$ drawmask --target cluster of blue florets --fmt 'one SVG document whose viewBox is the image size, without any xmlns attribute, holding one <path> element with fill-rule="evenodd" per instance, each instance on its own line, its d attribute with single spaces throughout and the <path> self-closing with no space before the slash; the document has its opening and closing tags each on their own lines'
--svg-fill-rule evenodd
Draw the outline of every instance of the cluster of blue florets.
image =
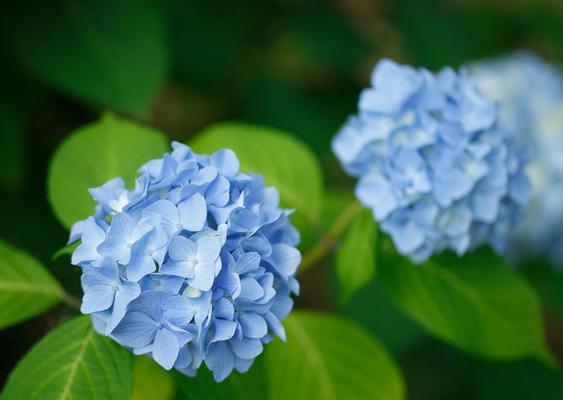
<svg viewBox="0 0 563 400">
<path fill-rule="evenodd" d="M 240 372 L 248 370 L 267 342 L 275 336 L 285 339 L 282 321 L 293 307 L 292 295 L 300 290 L 294 275 L 301 259 L 297 246 L 300 236 L 288 219 L 289 212 L 280 208 L 278 190 L 265 186 L 262 176 L 239 173 L 239 161 L 231 150 L 221 150 L 210 156 L 196 154 L 187 146 L 173 142 L 173 151 L 142 166 L 133 190 L 127 190 L 121 178 L 116 178 L 90 191 L 97 204 L 95 215 L 73 225 L 70 241 L 82 241 L 72 255 L 72 263 L 81 267 L 84 295 L 81 311 L 92 316 L 96 330 L 129 348 L 136 354 L 149 354 L 166 369 L 174 368 L 193 376 L 204 361 L 217 380 L 223 380 L 235 369 Z"/>
<path fill-rule="evenodd" d="M 496 104 L 484 97 L 465 71 L 458 73 L 449 68 L 444 68 L 435 75 L 425 69 L 399 65 L 389 60 L 381 60 L 375 68 L 371 80 L 372 86 L 362 92 L 359 102 L 359 113 L 349 119 L 333 141 L 333 149 L 348 174 L 359 178 L 355 193 L 361 203 L 371 209 L 382 230 L 389 234 L 399 252 L 408 256 L 415 262 L 422 262 L 439 250 L 451 249 L 461 254 L 485 241 L 500 251 L 504 248 L 507 233 L 521 217 L 521 207 L 527 201 L 529 185 L 523 170 L 524 156 L 516 147 L 509 131 L 498 123 Z"/>
<path fill-rule="evenodd" d="M 519 52 L 505 56 L 473 64 L 468 67 L 471 75 L 486 95 L 498 102 L 501 122 L 513 130 L 518 140 L 530 150 L 530 159 L 527 169 L 532 185 L 532 189 L 524 221 L 511 234 L 506 254 L 515 261 L 520 263 L 530 257 L 542 257 L 547 255 L 558 268 L 563 268 L 563 89 L 563 72 L 555 66 L 547 64 L 534 54 L 527 52 Z"/>
</svg>

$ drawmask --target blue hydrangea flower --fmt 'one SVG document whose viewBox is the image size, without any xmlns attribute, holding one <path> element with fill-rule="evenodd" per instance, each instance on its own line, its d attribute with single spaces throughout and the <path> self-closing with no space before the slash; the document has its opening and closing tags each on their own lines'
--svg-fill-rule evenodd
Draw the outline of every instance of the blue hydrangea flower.
<svg viewBox="0 0 563 400">
<path fill-rule="evenodd" d="M 299 234 L 288 219 L 290 212 L 279 207 L 279 194 L 275 188 L 266 187 L 261 176 L 241 173 L 236 155 L 230 150 L 221 150 L 210 156 L 196 154 L 188 146 L 174 142 L 172 152 L 142 166 L 133 190 L 128 190 L 120 177 L 89 191 L 97 203 L 95 215 L 76 223 L 72 228 L 70 242 L 81 240 L 72 257 L 72 263 L 81 267 L 84 295 L 81 311 L 92 316 L 96 330 L 130 349 L 136 354 L 148 354 L 166 369 L 176 368 L 192 377 L 204 361 L 219 382 L 234 370 L 246 372 L 263 349 L 263 345 L 277 336 L 286 340 L 282 322 L 293 307 L 292 295 L 297 295 L 300 287 L 294 275 L 302 257 L 297 249 Z"/>
<path fill-rule="evenodd" d="M 509 229 L 520 217 L 520 208 L 527 201 L 528 181 L 522 170 L 524 156 L 516 148 L 508 131 L 497 123 L 496 105 L 484 97 L 464 70 L 458 74 L 449 68 L 444 68 L 435 75 L 425 69 L 399 65 L 389 60 L 382 60 L 376 65 L 371 78 L 372 86 L 361 93 L 358 114 L 350 118 L 333 140 L 333 150 L 349 174 L 359 179 L 355 192 L 361 203 L 371 209 L 382 230 L 389 234 L 399 252 L 408 256 L 416 263 L 422 262 L 436 252 L 451 248 L 459 254 L 484 242 L 488 242 L 498 250 L 502 249 Z"/>
<path fill-rule="evenodd" d="M 520 142 L 526 145 L 530 152 L 530 159 L 527 168 L 532 184 L 532 190 L 524 221 L 513 231 L 507 249 L 508 255 L 516 261 L 522 261 L 529 257 L 548 255 L 556 266 L 563 269 L 563 200 L 563 135 L 563 72 L 555 66 L 547 64 L 531 52 L 517 52 L 498 58 L 479 62 L 468 66 L 469 72 L 486 95 L 499 102 L 500 122 L 512 128 Z"/>
</svg>

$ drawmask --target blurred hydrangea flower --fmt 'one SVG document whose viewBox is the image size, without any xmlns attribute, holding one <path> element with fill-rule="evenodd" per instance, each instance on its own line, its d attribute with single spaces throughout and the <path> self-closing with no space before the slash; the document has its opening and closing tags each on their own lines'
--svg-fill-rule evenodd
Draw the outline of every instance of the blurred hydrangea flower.
<svg viewBox="0 0 563 400">
<path fill-rule="evenodd" d="M 351 117 L 333 140 L 333 150 L 349 174 L 359 178 L 355 193 L 362 204 L 371 208 L 382 229 L 390 235 L 400 253 L 407 255 L 415 262 L 422 262 L 438 251 L 450 248 L 460 254 L 484 242 L 488 242 L 498 251 L 502 250 L 509 230 L 520 217 L 520 210 L 528 195 L 528 181 L 522 170 L 524 156 L 516 148 L 508 131 L 498 124 L 495 104 L 483 97 L 477 87 L 464 70 L 457 74 L 451 68 L 445 68 L 435 75 L 425 69 L 399 65 L 389 60 L 382 60 L 376 65 L 371 78 L 372 87 L 364 90 L 360 97 L 358 115 Z"/>
<path fill-rule="evenodd" d="M 531 157 L 527 167 L 532 185 L 532 190 L 524 222 L 513 231 L 507 249 L 508 255 L 516 261 L 521 261 L 528 257 L 549 255 L 554 264 L 563 267 L 563 85 L 563 72 L 554 66 L 545 63 L 531 52 L 517 52 L 499 58 L 486 60 L 468 66 L 469 72 L 486 95 L 498 102 L 501 123 L 512 128 L 520 142 L 526 145 L 530 152 Z"/>
<path fill-rule="evenodd" d="M 82 240 L 72 255 L 72 263 L 81 267 L 84 295 L 81 311 L 92 315 L 95 329 L 129 348 L 136 354 L 149 354 L 165 369 L 174 368 L 193 376 L 203 361 L 219 382 L 233 371 L 246 372 L 267 343 L 276 335 L 285 340 L 282 321 L 293 308 L 292 294 L 298 294 L 299 286 L 294 275 L 302 257 L 297 249 L 299 234 L 288 219 L 289 211 L 280 209 L 278 190 L 265 186 L 262 176 L 239 173 L 239 161 L 231 150 L 221 150 L 210 156 L 196 154 L 186 145 L 172 143 L 173 151 L 160 159 L 150 161 L 141 167 L 133 190 L 128 191 L 120 177 L 90 191 L 97 203 L 95 215 L 73 225 L 70 241 Z"/>
</svg>

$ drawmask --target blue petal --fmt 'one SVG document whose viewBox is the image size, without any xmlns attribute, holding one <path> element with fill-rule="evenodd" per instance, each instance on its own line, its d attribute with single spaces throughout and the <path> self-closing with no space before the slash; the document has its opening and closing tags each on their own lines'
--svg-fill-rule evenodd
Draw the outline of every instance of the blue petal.
<svg viewBox="0 0 563 400">
<path fill-rule="evenodd" d="M 197 239 L 197 247 L 196 258 L 198 262 L 194 268 L 194 277 L 190 281 L 190 285 L 202 291 L 207 291 L 211 289 L 215 275 L 215 264 L 219 257 L 219 253 L 222 245 L 220 237 L 213 235 L 207 235 Z"/>
<path fill-rule="evenodd" d="M 421 246 L 424 242 L 424 234 L 414 223 L 407 221 L 402 221 L 397 223 L 390 223 L 388 227 L 389 233 L 391 234 L 393 241 L 397 247 L 398 251 L 402 254 L 409 254 Z"/>
<path fill-rule="evenodd" d="M 190 182 L 192 185 L 196 185 L 200 186 L 208 184 L 212 182 L 217 176 L 217 170 L 215 167 L 211 166 L 207 166 L 207 167 L 202 168 L 198 173 Z"/>
<path fill-rule="evenodd" d="M 242 255 L 235 263 L 233 272 L 237 273 L 237 274 L 241 275 L 247 272 L 255 270 L 259 265 L 261 258 L 259 254 L 254 252 L 250 252 Z"/>
<path fill-rule="evenodd" d="M 196 257 L 197 246 L 194 242 L 182 236 L 175 236 L 171 241 L 169 247 L 169 255 L 172 260 L 178 261 L 182 261 Z"/>
<path fill-rule="evenodd" d="M 363 92 L 360 99 L 359 108 L 363 110 L 382 113 L 393 113 L 397 112 L 402 108 L 406 101 L 418 91 L 421 85 L 421 80 L 414 69 L 410 67 L 399 65 L 388 59 L 384 59 L 378 63 L 372 75 L 372 84 L 375 89 L 370 89 Z"/>
<path fill-rule="evenodd" d="M 221 298 L 214 306 L 213 312 L 215 317 L 228 320 L 232 320 L 234 317 L 234 313 L 235 311 L 232 302 L 225 298 Z"/>
<path fill-rule="evenodd" d="M 220 207 L 223 207 L 227 205 L 230 199 L 230 184 L 228 180 L 223 176 L 219 176 L 209 187 L 206 192 L 205 197 L 208 204 Z"/>
<path fill-rule="evenodd" d="M 250 278 L 246 278 L 241 280 L 241 292 L 239 298 L 251 301 L 254 301 L 264 296 L 264 290 L 260 284 L 254 279 Z"/>
<path fill-rule="evenodd" d="M 279 337 L 282 341 L 286 342 L 286 335 L 285 330 L 282 324 L 278 318 L 271 312 L 267 312 L 264 316 L 265 319 L 267 323 L 269 330 L 270 330 Z"/>
<path fill-rule="evenodd" d="M 240 166 L 239 161 L 236 155 L 232 150 L 228 149 L 223 149 L 218 151 L 211 155 L 210 161 L 222 174 L 228 177 L 235 175 L 238 171 Z"/>
<path fill-rule="evenodd" d="M 162 267 L 160 268 L 159 272 L 163 274 L 169 275 L 186 278 L 190 278 L 190 279 L 194 277 L 194 267 L 192 261 L 174 261 L 170 260 L 164 263 Z"/>
<path fill-rule="evenodd" d="M 247 252 L 255 252 L 263 256 L 270 256 L 272 249 L 270 243 L 264 238 L 256 235 L 249 238 L 245 238 L 240 241 L 240 245 L 243 250 Z"/>
<path fill-rule="evenodd" d="M 266 322 L 262 316 L 252 312 L 244 312 L 239 314 L 238 320 L 241 326 L 243 335 L 246 337 L 259 339 L 265 336 L 268 332 L 268 328 Z"/>
<path fill-rule="evenodd" d="M 254 359 L 263 351 L 263 347 L 262 342 L 258 339 L 250 339 L 245 338 L 238 340 L 239 339 L 234 339 L 229 342 L 232 350 L 234 354 L 238 357 L 242 359 Z"/>
<path fill-rule="evenodd" d="M 169 370 L 173 367 L 179 354 L 180 348 L 177 338 L 174 334 L 165 328 L 162 328 L 157 331 L 154 341 L 152 353 L 154 360 L 164 368 L 164 369 Z"/>
<path fill-rule="evenodd" d="M 272 257 L 276 271 L 285 279 L 292 275 L 294 275 L 302 259 L 301 254 L 295 247 L 286 244 L 280 243 L 272 246 Z"/>
<path fill-rule="evenodd" d="M 393 193 L 393 189 L 387 180 L 380 175 L 375 173 L 363 176 L 359 181 L 356 188 L 356 195 L 362 204 L 371 208 L 374 212 L 376 218 L 379 222 L 384 219 L 398 207 L 399 203 Z"/>
<path fill-rule="evenodd" d="M 143 211 L 143 216 L 160 216 L 165 221 L 173 228 L 176 228 L 180 221 L 179 220 L 178 210 L 174 203 L 170 201 L 166 200 L 159 200 L 147 207 Z"/>
<path fill-rule="evenodd" d="M 137 348 L 146 346 L 153 342 L 156 333 L 157 325 L 154 320 L 144 313 L 134 311 L 132 312 L 128 312 L 112 333 L 112 335 L 117 341 L 123 345 L 134 348 Z"/>
<path fill-rule="evenodd" d="M 235 361 L 235 369 L 240 373 L 244 373 L 248 371 L 252 365 L 254 361 L 254 359 L 250 360 L 245 360 L 240 358 L 236 358 Z"/>
<path fill-rule="evenodd" d="M 84 229 L 86 222 L 86 220 L 80 220 L 82 221 L 78 221 L 72 225 L 71 230 L 71 232 L 67 244 L 73 243 L 74 242 L 80 238 Z"/>
<path fill-rule="evenodd" d="M 198 192 L 178 205 L 178 212 L 181 226 L 185 229 L 191 231 L 199 231 L 203 228 L 207 218 L 207 208 L 205 199 Z"/>
<path fill-rule="evenodd" d="M 84 294 L 82 302 L 80 311 L 84 314 L 88 314 L 105 310 L 109 309 L 112 305 L 114 300 L 114 291 L 111 287 L 104 285 L 92 285 L 94 286 L 84 287 Z"/>
<path fill-rule="evenodd" d="M 258 216 L 249 210 L 245 208 L 237 208 L 230 213 L 229 220 L 229 226 L 233 231 L 240 232 L 248 231 L 253 230 L 257 227 L 260 221 Z"/>
<path fill-rule="evenodd" d="M 162 303 L 163 315 L 166 320 L 173 325 L 179 327 L 183 327 L 189 323 L 191 318 L 189 318 L 188 311 L 190 306 L 188 300 L 181 296 L 172 296 L 165 299 Z"/>
<path fill-rule="evenodd" d="M 129 280 L 134 281 L 138 281 L 147 275 L 155 271 L 156 269 L 156 265 L 152 257 L 145 255 L 140 256 L 133 256 L 128 264 L 126 273 Z"/>
<path fill-rule="evenodd" d="M 233 370 L 235 362 L 235 357 L 228 344 L 223 342 L 222 342 L 212 344 L 209 348 L 205 359 L 205 363 L 212 372 L 214 377 L 217 382 L 223 381 Z"/>
<path fill-rule="evenodd" d="M 237 327 L 236 322 L 222 319 L 216 319 L 213 324 L 214 333 L 211 339 L 210 344 L 221 341 L 225 341 L 231 339 L 233 336 Z"/>
</svg>

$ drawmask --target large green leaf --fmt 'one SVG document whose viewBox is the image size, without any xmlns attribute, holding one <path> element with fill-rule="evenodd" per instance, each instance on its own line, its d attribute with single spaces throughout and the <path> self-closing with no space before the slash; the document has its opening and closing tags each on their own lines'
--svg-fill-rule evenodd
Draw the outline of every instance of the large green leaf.
<svg viewBox="0 0 563 400">
<path fill-rule="evenodd" d="M 89 188 L 96 187 L 117 176 L 121 176 L 128 185 L 132 185 L 138 168 L 148 160 L 162 156 L 168 149 L 167 138 L 162 134 L 152 129 L 116 117 L 106 113 L 99 121 L 81 128 L 70 135 L 58 148 L 51 161 L 48 179 L 48 195 L 51 206 L 59 219 L 66 227 L 70 227 L 73 223 L 94 213 L 94 202 L 88 192 Z"/>
<path fill-rule="evenodd" d="M 81 316 L 66 322 L 49 333 L 28 352 L 11 373 L 0 397 L 2 400 L 21 399 L 31 400 L 38 399 L 44 400 L 91 399 L 130 399 L 131 393 L 132 371 L 131 353 L 107 338 L 98 334 L 93 330 L 89 317 Z"/>
<path fill-rule="evenodd" d="M 57 88 L 97 105 L 107 106 L 138 115 L 146 115 L 152 101 L 166 78 L 168 59 L 163 16 L 155 3 L 148 0 L 131 0 L 121 1 L 101 0 L 93 2 L 56 0 L 50 2 L 34 1 L 32 5 L 27 4 L 15 5 L 13 10 L 8 10 L 2 21 L 10 45 L 20 62 L 40 79 Z"/>
<path fill-rule="evenodd" d="M 431 333 L 467 351 L 492 359 L 512 359 L 529 356 L 535 356 L 549 363 L 552 359 L 544 340 L 543 324 L 540 304 L 534 292 L 520 275 L 508 267 L 501 258 L 488 249 L 484 248 L 460 258 L 449 253 L 420 265 L 413 265 L 405 258 L 390 254 L 389 248 L 379 266 L 379 275 L 381 284 L 387 293 L 401 309 L 421 324 Z"/>
<path fill-rule="evenodd" d="M 281 195 L 281 201 L 284 206 L 296 209 L 295 220 L 305 219 L 309 224 L 317 224 L 321 213 L 323 189 L 321 171 L 317 160 L 310 150 L 298 140 L 286 133 L 271 128 L 239 123 L 221 123 L 212 126 L 201 132 L 190 144 L 196 151 L 204 153 L 211 153 L 222 148 L 230 148 L 235 151 L 240 161 L 242 171 L 258 173 L 264 176 L 267 184 L 278 188 Z"/>
<path fill-rule="evenodd" d="M 376 272 L 375 254 L 376 244 L 377 227 L 370 210 L 364 209 L 354 217 L 346 233 L 341 247 L 336 256 L 336 271 L 341 287 L 341 295 L 344 303 L 360 288 L 367 283 L 375 276 Z"/>
<path fill-rule="evenodd" d="M 294 311 L 284 322 L 287 334 L 287 344 L 279 341 L 270 344 L 266 352 L 268 359 L 268 371 L 270 378 L 270 399 L 292 399 L 296 400 L 317 398 L 326 400 L 335 399 L 380 399 L 391 400 L 404 398 L 404 385 L 398 368 L 386 351 L 375 338 L 351 321 L 334 316 L 302 311 Z"/>
<path fill-rule="evenodd" d="M 133 389 L 132 400 L 170 400 L 174 398 L 175 386 L 174 374 L 165 370 L 160 366 L 151 358 L 147 356 L 139 356 L 134 358 L 133 363 Z"/>
<path fill-rule="evenodd" d="M 375 280 L 358 290 L 350 300 L 344 307 L 344 311 L 348 317 L 352 318 L 366 328 L 379 339 L 392 354 L 401 356 L 419 347 L 430 339 L 422 327 L 402 312 L 385 294 L 381 288 L 378 281 Z"/>
<path fill-rule="evenodd" d="M 60 285 L 40 263 L 29 255 L 0 241 L 0 328 L 15 324 L 23 320 L 42 313 L 60 301 L 64 295 Z"/>
</svg>

